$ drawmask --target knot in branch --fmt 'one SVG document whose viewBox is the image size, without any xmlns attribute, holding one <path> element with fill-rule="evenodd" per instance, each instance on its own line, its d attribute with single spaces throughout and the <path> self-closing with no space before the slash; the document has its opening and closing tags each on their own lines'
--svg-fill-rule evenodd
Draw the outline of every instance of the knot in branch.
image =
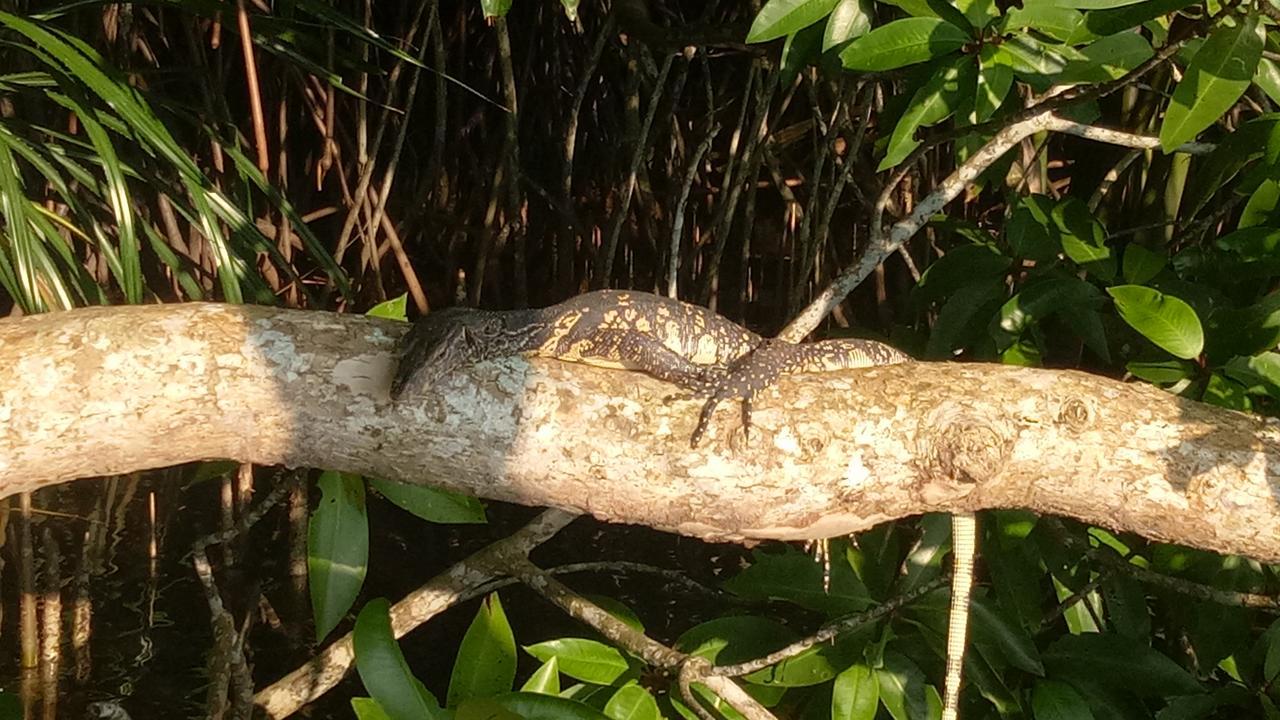
<svg viewBox="0 0 1280 720">
<path fill-rule="evenodd" d="M 922 476 L 931 484 L 945 483 L 951 485 L 954 493 L 959 490 L 956 485 L 968 486 L 959 493 L 966 496 L 972 489 L 972 484 L 985 480 L 999 471 L 1005 463 L 1010 452 L 1012 434 L 1002 420 L 956 402 L 945 402 L 926 414 L 917 433 L 918 443 L 917 463 Z"/>
</svg>

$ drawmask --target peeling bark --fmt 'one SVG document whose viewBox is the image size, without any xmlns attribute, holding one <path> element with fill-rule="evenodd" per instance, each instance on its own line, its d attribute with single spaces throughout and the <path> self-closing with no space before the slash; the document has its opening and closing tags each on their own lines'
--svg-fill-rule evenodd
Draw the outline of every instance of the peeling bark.
<svg viewBox="0 0 1280 720">
<path fill-rule="evenodd" d="M 1212 550 L 1280 562 L 1280 423 L 1190 402 L 1155 389 L 1081 373 L 971 364 L 920 363 L 793 378 L 757 398 L 752 437 L 744 442 L 736 409 L 722 407 L 701 449 L 687 447 L 700 403 L 668 399 L 673 387 L 639 374 L 552 361 L 511 358 L 450 376 L 428 396 L 394 407 L 387 396 L 395 342 L 407 326 L 363 317 L 240 306 L 185 304 L 88 309 L 0 321 L 0 497 L 68 480 L 219 458 L 267 465 L 312 466 L 442 486 L 492 499 L 571 510 L 711 539 L 824 537 L 861 530 L 887 520 L 929 511 L 1025 508 Z"/>
</svg>

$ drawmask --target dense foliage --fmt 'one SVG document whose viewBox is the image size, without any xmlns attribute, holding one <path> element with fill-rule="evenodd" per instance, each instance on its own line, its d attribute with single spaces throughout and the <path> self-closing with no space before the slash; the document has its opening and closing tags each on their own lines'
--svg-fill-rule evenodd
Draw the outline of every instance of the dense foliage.
<svg viewBox="0 0 1280 720">
<path fill-rule="evenodd" d="M 1237 410 L 1274 414 L 1280 377 L 1280 12 L 1272 2 L 1170 0 L 769 0 L 752 13 L 741 3 L 562 2 L 361 3 L 285 0 L 269 7 L 207 0 L 76 4 L 0 11 L 0 312 L 31 313 L 85 304 L 209 299 L 357 310 L 398 318 L 457 302 L 497 307 L 546 304 L 593 286 L 672 291 L 771 333 L 860 257 L 886 255 L 882 268 L 835 311 L 829 332 L 879 335 L 920 357 L 1076 368 L 1158 384 L 1172 392 Z M 962 717 L 1115 718 L 1280 717 L 1280 630 L 1276 568 L 1012 511 L 982 515 L 982 570 Z M 382 497 L 433 522 L 483 522 L 483 508 L 474 500 L 325 472 L 309 530 L 311 589 L 317 638 L 354 622 L 360 676 L 371 698 L 352 701 L 359 717 L 693 717 L 670 678 L 653 677 L 631 656 L 594 638 L 564 637 L 521 647 L 496 593 L 482 603 L 457 652 L 450 679 L 416 678 L 392 639 L 384 601 L 361 599 L 369 555 L 367 503 Z M 724 664 L 778 649 L 827 620 L 865 611 L 935 582 L 949 546 L 947 517 L 931 516 L 833 542 L 824 565 L 789 547 L 767 546 L 722 588 L 734 598 L 719 617 L 660 640 Z M 947 593 L 938 589 L 831 642 L 744 677 L 750 693 L 784 718 L 933 718 L 938 712 Z M 928 207 L 927 226 L 895 246 L 877 226 Z M 605 607 L 635 628 L 654 608 Z M 930 201 L 956 171 L 961 180 L 940 213 Z"/>
</svg>

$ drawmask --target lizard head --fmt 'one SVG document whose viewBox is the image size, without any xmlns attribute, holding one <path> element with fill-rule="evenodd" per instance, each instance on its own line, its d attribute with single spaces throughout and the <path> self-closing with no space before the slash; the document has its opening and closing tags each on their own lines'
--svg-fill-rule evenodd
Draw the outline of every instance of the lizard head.
<svg viewBox="0 0 1280 720">
<path fill-rule="evenodd" d="M 402 340 L 399 364 L 391 389 L 392 399 L 416 394 L 433 385 L 449 373 L 482 361 L 518 354 L 528 349 L 541 326 L 529 311 L 491 311 L 456 307 L 430 313 L 418 320 Z"/>
</svg>

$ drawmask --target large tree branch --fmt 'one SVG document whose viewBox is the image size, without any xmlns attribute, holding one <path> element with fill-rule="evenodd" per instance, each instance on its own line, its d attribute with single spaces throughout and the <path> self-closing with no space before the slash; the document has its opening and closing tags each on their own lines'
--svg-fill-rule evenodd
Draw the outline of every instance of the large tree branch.
<svg viewBox="0 0 1280 720">
<path fill-rule="evenodd" d="M 1280 423 L 1187 401 L 1158 390 L 1079 373 L 986 365 L 923 363 L 789 379 L 757 400 L 752 440 L 744 444 L 736 411 L 722 410 L 701 450 L 687 448 L 699 404 L 663 399 L 673 388 L 639 374 L 551 361 L 489 363 L 451 377 L 426 398 L 395 408 L 386 397 L 395 342 L 406 326 L 360 317 L 237 306 L 191 304 L 89 309 L 0 322 L 0 496 L 76 478 L 132 471 L 212 458 L 326 468 L 444 486 L 493 499 L 557 507 L 707 538 L 815 538 L 859 530 L 893 518 L 925 512 L 1017 507 L 1064 515 L 1161 540 L 1280 561 Z"/>
</svg>

